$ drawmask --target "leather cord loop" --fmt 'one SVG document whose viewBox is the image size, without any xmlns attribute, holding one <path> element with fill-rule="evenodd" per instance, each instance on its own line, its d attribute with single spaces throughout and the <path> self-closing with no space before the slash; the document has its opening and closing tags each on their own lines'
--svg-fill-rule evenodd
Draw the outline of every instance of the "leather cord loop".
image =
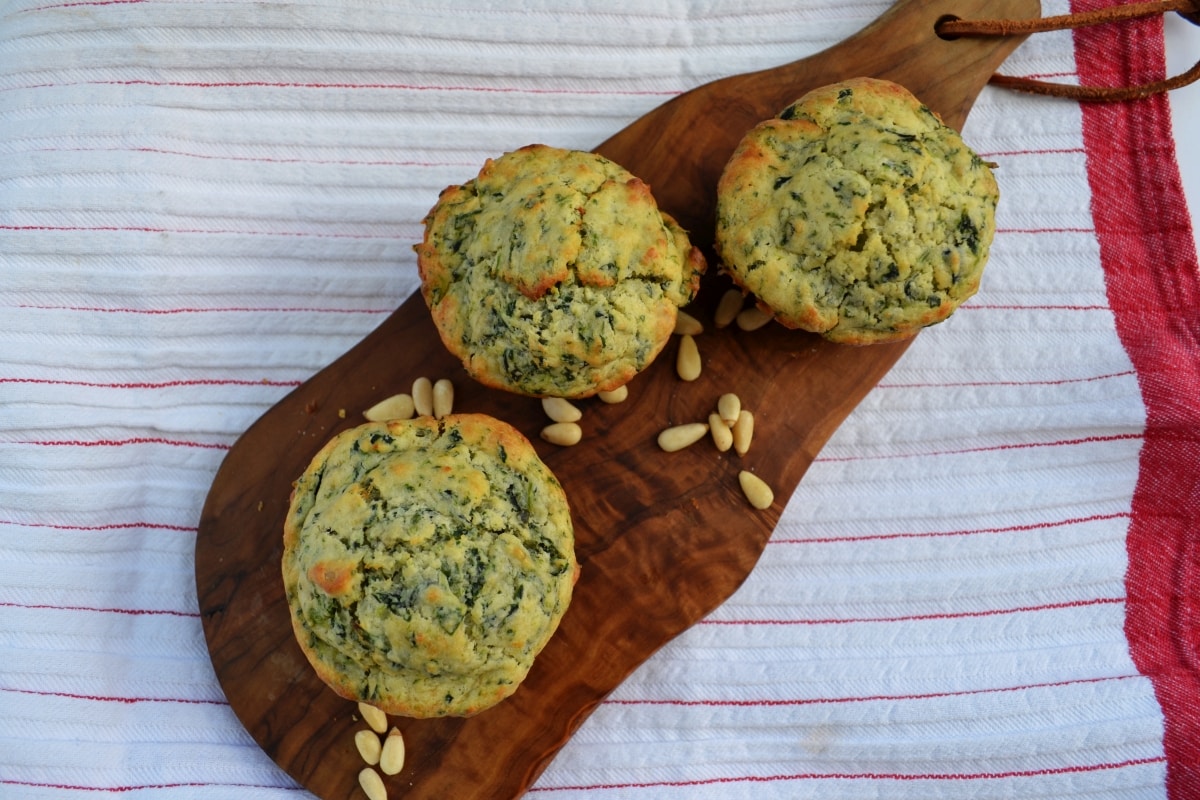
<svg viewBox="0 0 1200 800">
<path fill-rule="evenodd" d="M 1078 28 L 1137 19 L 1176 11 L 1191 23 L 1200 25 L 1200 0 L 1159 0 L 1110 7 L 1093 11 L 1024 20 L 994 19 L 970 20 L 947 16 L 935 23 L 938 35 L 946 39 L 962 37 L 1001 37 Z M 1159 81 L 1132 87 L 1099 87 L 1079 86 L 994 74 L 989 83 L 1015 90 L 1091 102 L 1107 102 L 1139 99 L 1185 86 L 1200 79 L 1200 60 L 1193 67 L 1179 75 Z"/>
</svg>

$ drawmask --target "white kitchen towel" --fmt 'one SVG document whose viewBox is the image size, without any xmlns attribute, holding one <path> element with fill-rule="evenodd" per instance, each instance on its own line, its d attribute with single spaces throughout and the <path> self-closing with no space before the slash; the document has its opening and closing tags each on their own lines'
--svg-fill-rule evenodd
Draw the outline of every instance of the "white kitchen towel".
<svg viewBox="0 0 1200 800">
<path fill-rule="evenodd" d="M 283 395 L 354 345 L 415 289 L 420 220 L 444 186 L 471 178 L 485 159 L 532 142 L 589 150 L 647 110 L 707 80 L 790 62 L 845 38 L 885 11 L 887 2 L 632 0 L 245 3 L 224 0 L 7 0 L 0 12 L 0 798 L 297 798 L 309 795 L 261 752 L 230 710 L 212 672 L 197 610 L 192 558 L 200 509 L 219 463 L 237 436 Z M 1200 565 L 1195 556 L 1200 529 L 1200 277 L 1174 158 L 1167 98 L 1089 107 L 987 88 L 971 113 L 964 136 L 997 170 L 1003 197 L 984 289 L 949 321 L 924 333 L 831 439 L 795 493 L 760 563 L 737 595 L 646 662 L 596 710 L 529 791 L 533 798 L 1151 798 L 1200 797 Z M 1002 71 L 1071 83 L 1148 80 L 1162 73 L 1161 21 L 1031 37 Z M 1043 3 L 1045 16 L 1070 10 L 1059 1 Z"/>
</svg>

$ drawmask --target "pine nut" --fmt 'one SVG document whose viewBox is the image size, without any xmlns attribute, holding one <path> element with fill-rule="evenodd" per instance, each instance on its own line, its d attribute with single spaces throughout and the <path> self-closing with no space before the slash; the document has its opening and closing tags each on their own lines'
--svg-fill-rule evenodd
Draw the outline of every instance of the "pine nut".
<svg viewBox="0 0 1200 800">
<path fill-rule="evenodd" d="M 405 759 L 405 746 L 403 738 L 398 729 L 393 727 L 388 734 L 382 746 L 379 768 L 385 775 L 395 775 L 402 770 Z"/>
<path fill-rule="evenodd" d="M 754 428 L 754 417 L 750 411 L 742 409 L 736 421 L 732 427 L 733 441 L 733 446 L 738 455 L 745 455 L 749 450 L 753 436 Z"/>
<path fill-rule="evenodd" d="M 359 714 L 372 730 L 381 734 L 387 730 L 387 718 L 385 712 L 378 708 L 363 702 L 358 702 L 358 708 Z"/>
<path fill-rule="evenodd" d="M 434 383 L 432 389 L 432 407 L 434 417 L 440 419 L 452 413 L 454 400 L 454 387 L 452 382 L 448 379 L 443 378 Z"/>
<path fill-rule="evenodd" d="M 628 389 L 626 384 L 613 390 L 605 392 L 599 392 L 597 395 L 601 401 L 610 404 L 615 404 L 624 402 L 628 396 Z"/>
<path fill-rule="evenodd" d="M 578 443 L 582 437 L 582 428 L 575 422 L 556 422 L 543 428 L 540 435 L 546 441 L 561 446 L 572 446 Z"/>
<path fill-rule="evenodd" d="M 731 324 L 744 305 L 744 297 L 739 289 L 729 289 L 722 296 L 714 313 L 714 323 L 717 328 L 724 328 Z"/>
<path fill-rule="evenodd" d="M 768 508 L 773 503 L 774 497 L 772 489 L 760 478 L 749 471 L 743 470 L 738 475 L 739 483 L 746 498 L 754 508 L 761 510 Z"/>
<path fill-rule="evenodd" d="M 757 330 L 765 326 L 773 319 L 773 315 L 766 312 L 756 306 L 752 306 L 739 312 L 736 318 L 736 323 L 738 328 L 745 331 L 752 331 Z"/>
<path fill-rule="evenodd" d="M 366 767 L 361 770 L 358 777 L 360 785 L 369 800 L 387 800 L 387 790 L 380 775 L 370 767 Z"/>
<path fill-rule="evenodd" d="M 432 416 L 434 412 L 432 384 L 429 378 L 425 377 L 419 377 L 414 381 L 412 389 L 412 395 L 414 403 L 415 411 L 418 416 Z"/>
<path fill-rule="evenodd" d="M 371 730 L 362 729 L 356 732 L 354 739 L 357 750 L 367 765 L 374 765 L 378 764 L 381 756 L 381 744 L 379 736 Z"/>
<path fill-rule="evenodd" d="M 733 393 L 725 393 L 718 399 L 717 408 L 718 412 L 721 418 L 727 425 L 731 426 L 736 422 L 741 410 L 741 402 L 739 396 Z"/>
<path fill-rule="evenodd" d="M 369 421 L 375 422 L 396 419 L 409 419 L 413 417 L 414 411 L 413 399 L 409 394 L 401 393 L 382 400 L 363 412 L 363 416 Z"/>
<path fill-rule="evenodd" d="M 557 397 L 547 397 L 542 399 L 543 410 L 550 419 L 556 422 L 578 422 L 582 417 L 582 413 L 579 409 L 566 399 Z"/>
<path fill-rule="evenodd" d="M 725 452 L 729 450 L 733 443 L 733 436 L 731 430 L 718 413 L 712 413 L 709 417 L 709 426 L 713 441 L 717 448 L 721 452 Z"/>
<path fill-rule="evenodd" d="M 677 373 L 681 379 L 691 382 L 697 379 L 701 375 L 702 365 L 700 354 L 694 338 L 686 334 L 681 337 L 676 362 Z"/>
<path fill-rule="evenodd" d="M 689 423 L 664 429 L 657 437 L 657 442 L 661 449 L 667 452 L 675 452 L 692 445 L 707 434 L 709 426 L 705 423 Z"/>
<path fill-rule="evenodd" d="M 696 318 L 685 311 L 679 310 L 677 316 L 675 327 L 673 332 L 677 335 L 700 335 L 703 331 L 703 324 Z"/>
</svg>

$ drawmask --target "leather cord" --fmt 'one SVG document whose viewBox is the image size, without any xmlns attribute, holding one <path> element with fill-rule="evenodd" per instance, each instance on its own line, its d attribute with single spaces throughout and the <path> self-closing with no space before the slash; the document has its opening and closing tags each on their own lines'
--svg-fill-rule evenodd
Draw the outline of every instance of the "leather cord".
<svg viewBox="0 0 1200 800">
<path fill-rule="evenodd" d="M 1023 35 L 1048 31 L 1071 29 L 1130 20 L 1172 12 L 1176 12 L 1191 23 L 1200 25 L 1200 0 L 1161 0 L 1115 6 L 1093 11 L 1023 20 L 995 19 L 970 20 L 947 16 L 936 22 L 937 34 L 946 40 L 967 36 L 988 37 Z M 1195 65 L 1183 73 L 1163 80 L 1131 87 L 1098 87 L 1070 85 L 996 74 L 988 81 L 994 85 L 1021 91 L 1091 102 L 1108 102 L 1138 99 L 1185 86 L 1200 79 L 1200 59 Z"/>
</svg>

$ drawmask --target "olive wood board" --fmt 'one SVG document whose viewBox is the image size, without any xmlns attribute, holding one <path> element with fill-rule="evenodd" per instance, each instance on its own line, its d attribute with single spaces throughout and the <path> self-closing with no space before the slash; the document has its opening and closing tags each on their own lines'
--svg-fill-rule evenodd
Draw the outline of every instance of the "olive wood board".
<svg viewBox="0 0 1200 800">
<path fill-rule="evenodd" d="M 201 513 L 196 549 L 196 581 L 202 623 L 215 672 L 235 714 L 262 749 L 296 780 L 324 800 L 363 797 L 356 776 L 362 766 L 352 735 L 363 726 L 353 705 L 322 685 L 294 640 L 281 578 L 282 529 L 291 487 L 317 450 L 335 433 L 362 422 L 361 412 L 388 395 L 409 390 L 415 377 L 450 378 L 456 386 L 455 411 L 489 413 L 521 429 L 562 482 L 571 505 L 581 572 L 570 609 L 520 688 L 500 704 L 471 718 L 392 719 L 405 735 L 408 757 L 402 772 L 385 780 L 393 797 L 466 800 L 521 797 L 596 706 L 652 653 L 723 603 L 751 572 L 795 487 L 833 431 L 906 350 L 911 341 L 852 348 L 774 324 L 753 332 L 712 326 L 712 309 L 730 281 L 719 273 L 711 252 L 716 180 L 741 135 L 812 88 L 856 76 L 882 77 L 901 83 L 958 130 L 986 80 L 1019 43 L 1020 38 L 942 40 L 934 25 L 943 16 L 1029 18 L 1040 14 L 1038 0 L 899 2 L 861 32 L 822 52 L 784 66 L 715 81 L 666 102 L 596 148 L 650 184 L 661 207 L 676 217 L 709 256 L 710 268 L 690 312 L 707 323 L 697 340 L 704 362 L 700 379 L 685 383 L 674 373 L 675 339 L 649 368 L 631 382 L 626 403 L 582 400 L 584 440 L 564 449 L 539 440 L 539 431 L 548 422 L 538 400 L 485 388 L 472 380 L 442 346 L 419 292 L 408 299 L 365 339 L 276 404 L 238 439 L 219 468 Z M 755 414 L 756 434 L 748 454 L 721 453 L 707 440 L 674 454 L 660 451 L 655 436 L 669 425 L 706 420 L 721 394 L 730 390 Z M 736 476 L 745 467 L 765 479 L 775 490 L 775 503 L 764 512 L 750 508 Z"/>
</svg>

